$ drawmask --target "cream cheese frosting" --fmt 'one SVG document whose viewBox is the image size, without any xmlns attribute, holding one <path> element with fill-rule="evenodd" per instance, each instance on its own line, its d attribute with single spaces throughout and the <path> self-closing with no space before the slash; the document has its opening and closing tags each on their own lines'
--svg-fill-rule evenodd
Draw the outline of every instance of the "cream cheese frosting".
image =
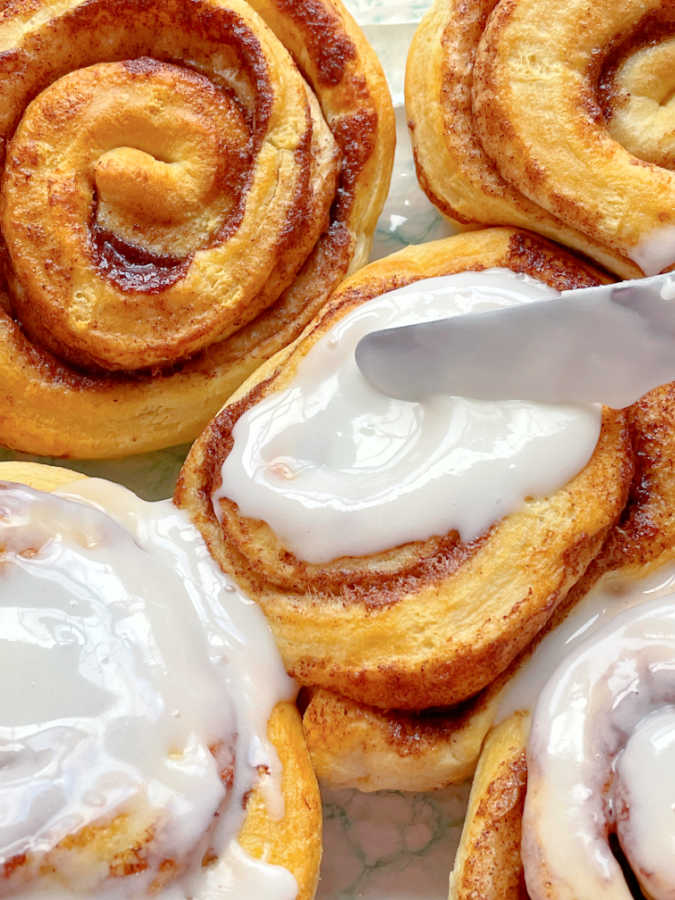
<svg viewBox="0 0 675 900">
<path fill-rule="evenodd" d="M 586 465 L 596 445 L 601 425 L 600 408 L 515 402 L 487 402 L 437 395 L 419 404 L 386 397 L 370 386 L 355 365 L 354 352 L 358 340 L 371 331 L 557 297 L 557 291 L 531 278 L 502 268 L 423 280 L 381 296 L 351 311 L 311 348 L 288 387 L 271 394 L 241 415 L 234 428 L 234 446 L 222 466 L 222 483 L 213 498 L 216 511 L 220 496 L 236 501 L 241 515 L 265 521 L 294 555 L 315 564 L 346 556 L 363 556 L 455 529 L 466 542 L 476 537 L 531 496 L 546 496 L 563 486 Z"/>
</svg>

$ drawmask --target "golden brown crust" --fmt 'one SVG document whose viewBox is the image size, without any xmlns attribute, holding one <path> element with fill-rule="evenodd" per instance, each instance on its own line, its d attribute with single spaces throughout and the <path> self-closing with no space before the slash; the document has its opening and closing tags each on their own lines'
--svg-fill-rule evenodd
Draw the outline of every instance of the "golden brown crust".
<svg viewBox="0 0 675 900">
<path fill-rule="evenodd" d="M 674 222 L 675 175 L 671 172 L 673 114 L 666 102 L 675 46 L 667 40 L 655 51 L 657 39 L 672 33 L 672 8 L 661 0 L 635 0 L 621 5 L 574 0 L 563 8 L 552 0 L 438 0 L 424 19 L 411 46 L 406 77 L 406 96 L 418 176 L 429 197 L 445 213 L 463 223 L 511 224 L 530 228 L 585 253 L 624 277 L 640 275 L 634 252 L 641 239 Z"/>
<path fill-rule="evenodd" d="M 419 278 L 496 265 L 533 273 L 549 283 L 584 284 L 603 278 L 589 266 L 542 239 L 508 229 L 492 229 L 408 249 L 375 263 L 342 284 L 324 311 L 297 342 L 262 367 L 231 399 L 195 444 L 180 477 L 176 494 L 178 504 L 187 508 L 221 566 L 234 575 L 261 604 L 273 628 L 289 671 L 303 684 L 317 685 L 372 706 L 418 709 L 463 701 L 495 678 L 537 633 L 598 551 L 606 533 L 623 508 L 631 473 L 627 432 L 622 415 L 606 412 L 597 449 L 588 467 L 553 497 L 528 503 L 523 510 L 502 520 L 472 543 L 462 544 L 454 533 L 404 545 L 366 558 L 344 558 L 322 566 L 310 565 L 292 556 L 264 523 L 239 517 L 235 505 L 226 499 L 221 503 L 222 527 L 210 499 L 220 480 L 220 467 L 231 446 L 233 424 L 248 406 L 289 382 L 298 363 L 323 333 L 350 309 L 372 297 Z"/>
<path fill-rule="evenodd" d="M 313 765 L 320 781 L 331 786 L 356 788 L 365 792 L 380 790 L 426 791 L 440 789 L 463 781 L 473 773 L 485 736 L 492 724 L 496 709 L 497 691 L 489 688 L 471 700 L 449 709 L 428 710 L 418 713 L 378 710 L 322 689 L 312 691 L 303 715 L 303 727 Z"/>
<path fill-rule="evenodd" d="M 298 900 L 311 900 L 314 896 L 318 882 L 322 848 L 322 812 L 319 791 L 303 734 L 299 714 L 292 703 L 280 703 L 273 712 L 268 727 L 268 736 L 276 749 L 283 767 L 282 790 L 284 801 L 284 814 L 281 820 L 272 819 L 267 811 L 261 792 L 257 789 L 247 803 L 247 816 L 239 834 L 239 843 L 253 857 L 288 869 L 295 877 L 298 884 Z"/>
<path fill-rule="evenodd" d="M 654 505 L 666 510 L 647 492 L 638 498 L 640 478 L 635 476 L 629 500 L 620 520 L 611 530 L 601 550 L 578 581 L 574 584 L 547 623 L 518 657 L 479 694 L 456 706 L 419 713 L 377 709 L 324 690 L 310 690 L 302 721 L 316 774 L 325 783 L 342 787 L 355 787 L 364 791 L 380 789 L 403 790 L 433 790 L 460 782 L 472 774 L 482 752 L 484 740 L 492 728 L 503 693 L 511 679 L 528 660 L 542 639 L 563 621 L 576 604 L 582 600 L 607 571 L 617 569 L 626 573 L 645 571 L 666 563 L 675 556 L 675 540 L 671 534 L 670 544 L 650 541 L 651 531 L 643 533 L 642 543 L 634 544 L 632 530 L 623 525 L 631 505 L 639 519 Z M 658 477 L 658 453 L 643 468 Z"/>
<path fill-rule="evenodd" d="M 0 462 L 0 480 L 25 484 L 38 490 L 47 491 L 56 490 L 68 484 L 87 477 L 81 473 L 60 467 L 27 462 L 11 461 L 13 462 Z"/>
<path fill-rule="evenodd" d="M 491 732 L 486 741 L 474 779 L 460 844 L 450 879 L 450 900 L 523 900 L 527 897 L 520 857 L 521 823 L 527 784 L 527 767 L 525 750 L 529 728 L 529 716 L 523 713 L 515 713 Z"/>
<path fill-rule="evenodd" d="M 300 718 L 295 705 L 289 702 L 280 702 L 273 710 L 268 725 L 268 735 L 278 754 L 282 767 L 281 789 L 284 801 L 284 812 L 281 819 L 272 818 L 267 811 L 263 794 L 257 787 L 249 797 L 246 806 L 246 817 L 239 833 L 238 840 L 243 849 L 255 858 L 286 868 L 294 875 L 298 884 L 298 900 L 311 900 L 316 892 L 322 848 L 322 818 L 320 796 L 304 738 Z M 110 826 L 91 827 L 65 840 L 49 856 L 45 865 L 68 865 L 67 854 L 74 851 L 84 853 L 84 863 L 99 866 L 102 859 L 108 863 L 111 875 L 117 877 L 132 874 L 144 865 L 146 841 L 152 841 L 152 826 L 140 815 L 133 819 L 127 816 L 118 817 Z M 87 476 L 61 468 L 22 462 L 1 462 L 0 479 L 26 484 L 39 490 L 56 490 Z M 10 877 L 30 861 L 25 858 L 0 869 L 0 877 Z M 168 881 L 174 871 L 168 863 L 162 870 Z"/>
<path fill-rule="evenodd" d="M 672 114 L 667 103 L 672 86 L 673 51 L 672 25 L 669 29 L 662 18 L 648 16 L 639 30 L 620 36 L 607 54 L 598 79 L 598 101 L 609 130 L 615 140 L 640 159 L 666 169 L 675 170 L 675 139 Z"/>
<path fill-rule="evenodd" d="M 298 335 L 345 273 L 365 263 L 375 223 L 388 189 L 394 142 L 393 112 L 381 68 L 362 34 L 338 0 L 268 0 L 155 4 L 123 0 L 112 9 L 104 0 L 17 0 L 0 11 L 0 153 L 6 169 L 1 218 L 7 245 L 0 248 L 6 284 L 0 284 L 0 305 L 23 321 L 24 328 L 9 315 L 0 313 L 0 375 L 6 388 L 0 423 L 0 440 L 17 449 L 54 455 L 111 456 L 153 449 L 194 438 L 225 398 L 255 367 Z M 115 127 L 135 135 L 141 151 L 117 146 Z M 96 90 L 103 74 L 99 61 L 104 59 L 107 105 L 103 115 Z M 39 198 L 50 192 L 48 214 Z M 38 95 L 28 115 L 23 115 L 28 100 Z M 183 159 L 184 144 L 197 153 Z"/>
<path fill-rule="evenodd" d="M 648 393 L 628 410 L 628 418 L 635 459 L 636 470 L 627 505 L 616 528 L 611 532 L 601 555 L 605 568 L 637 575 L 663 564 L 675 555 L 675 382 Z"/>
</svg>

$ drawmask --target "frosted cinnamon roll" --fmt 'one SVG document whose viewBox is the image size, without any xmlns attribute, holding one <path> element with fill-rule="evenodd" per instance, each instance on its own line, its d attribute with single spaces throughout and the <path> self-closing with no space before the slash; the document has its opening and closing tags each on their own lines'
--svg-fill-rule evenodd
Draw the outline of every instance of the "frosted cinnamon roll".
<svg viewBox="0 0 675 900">
<path fill-rule="evenodd" d="M 365 39 L 338 0 L 287 3 L 282 0 L 171 0 L 161 5 L 129 0 L 111 7 L 105 0 L 73 0 L 57 4 L 13 2 L 0 13 L 0 256 L 4 278 L 0 284 L 0 373 L 4 387 L 0 441 L 16 449 L 45 454 L 98 457 L 145 451 L 192 439 L 237 385 L 263 361 L 298 335 L 340 279 L 366 261 L 375 223 L 386 194 L 393 153 L 393 112 L 381 69 Z"/>
<path fill-rule="evenodd" d="M 675 583 L 675 527 L 672 467 L 675 456 L 675 383 L 650 393 L 628 411 L 637 468 L 626 508 L 600 553 L 531 648 L 498 681 L 494 717 L 500 724 L 488 734 L 473 782 L 468 814 L 452 875 L 450 897 L 454 900 L 468 900 L 478 894 L 488 899 L 511 900 L 525 896 L 523 861 L 520 850 L 522 816 L 528 782 L 527 745 L 531 715 L 547 682 L 554 685 L 556 666 L 564 667 L 566 660 L 584 640 L 601 642 L 601 630 L 611 631 L 618 615 L 638 614 L 651 603 L 673 602 Z M 594 891 L 574 893 L 576 897 L 597 896 Z M 568 895 L 553 892 L 551 897 Z M 622 665 L 631 666 L 628 657 Z"/>
<path fill-rule="evenodd" d="M 411 248 L 373 264 L 346 281 L 301 338 L 259 370 L 225 406 L 195 444 L 179 478 L 175 501 L 189 512 L 224 571 L 231 573 L 262 606 L 273 628 L 288 670 L 304 685 L 317 686 L 378 709 L 419 710 L 461 702 L 494 680 L 542 627 L 596 553 L 624 505 L 631 472 L 629 437 L 623 415 L 594 408 L 539 407 L 529 404 L 475 404 L 460 398 L 435 398 L 426 405 L 391 401 L 367 387 L 352 361 L 355 343 L 366 331 L 500 304 L 553 295 L 550 288 L 594 283 L 603 276 L 543 240 L 521 232 L 497 228 Z"/>
<path fill-rule="evenodd" d="M 561 6 L 551 0 L 443 0 L 434 4 L 417 31 L 408 59 L 406 97 L 418 174 L 429 197 L 442 211 L 460 223 L 510 224 L 529 228 L 587 254 L 621 276 L 630 277 L 667 270 L 675 263 L 675 180 L 673 154 L 675 44 L 673 6 L 663 0 L 631 0 L 621 3 L 574 0 Z"/>
<path fill-rule="evenodd" d="M 675 787 L 672 776 L 675 753 L 675 598 L 672 593 L 667 599 L 658 599 L 621 616 L 608 630 L 589 643 L 559 669 L 538 700 L 528 746 L 528 785 L 523 821 L 522 852 L 528 893 L 534 898 L 603 896 L 621 898 L 632 895 L 606 835 L 614 833 L 624 858 L 645 895 L 665 899 L 675 892 L 674 821 Z"/>
<path fill-rule="evenodd" d="M 167 898 L 253 897 L 272 900 L 312 899 L 315 891 L 321 847 L 321 804 L 293 701 L 294 687 L 287 677 L 262 613 L 216 567 L 195 528 L 169 501 L 150 505 L 112 483 L 79 478 L 66 470 L 3 463 L 0 486 L 0 525 L 2 638 L 0 708 L 0 897 Z M 31 483 L 57 492 L 49 493 L 26 486 Z"/>
</svg>

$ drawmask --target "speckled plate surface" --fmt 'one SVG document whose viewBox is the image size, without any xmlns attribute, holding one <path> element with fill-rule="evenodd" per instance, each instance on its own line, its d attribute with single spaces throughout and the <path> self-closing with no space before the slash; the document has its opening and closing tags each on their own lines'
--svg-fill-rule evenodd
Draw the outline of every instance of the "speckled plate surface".
<svg viewBox="0 0 675 900">
<path fill-rule="evenodd" d="M 448 877 L 459 835 L 469 789 L 465 785 L 447 791 L 422 795 L 394 793 L 364 794 L 354 791 L 324 791 L 324 858 L 317 900 L 446 900 L 448 891 Z M 343 0 L 364 30 L 383 63 L 396 109 L 397 147 L 391 191 L 378 225 L 372 256 L 375 260 L 409 244 L 429 241 L 451 234 L 452 230 L 426 198 L 416 182 L 402 94 L 406 55 L 417 24 L 429 5 L 428 0 Z M 82 472 L 122 483 L 149 500 L 169 497 L 188 447 L 178 447 L 121 461 L 54 461 Z M 0 458 L 39 459 L 0 450 Z"/>
</svg>

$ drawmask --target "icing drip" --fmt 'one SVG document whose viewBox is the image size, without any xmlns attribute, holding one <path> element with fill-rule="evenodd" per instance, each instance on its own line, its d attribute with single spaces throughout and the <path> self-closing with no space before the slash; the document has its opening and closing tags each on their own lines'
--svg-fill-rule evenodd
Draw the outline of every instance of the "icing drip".
<svg viewBox="0 0 675 900">
<path fill-rule="evenodd" d="M 423 403 L 409 403 L 384 396 L 371 387 L 360 374 L 353 357 L 358 340 L 371 331 L 550 298 L 558 294 L 540 282 L 501 268 L 420 281 L 372 300 L 347 314 L 307 353 L 289 387 L 269 395 L 242 415 L 234 427 L 234 445 L 222 468 L 222 484 L 213 496 L 215 509 L 221 496 L 236 502 L 242 515 L 264 520 L 297 557 L 317 564 L 343 556 L 362 556 L 456 529 L 466 542 L 478 536 L 505 515 L 519 508 L 528 496 L 545 496 L 561 487 L 583 468 L 595 449 L 600 427 L 600 409 L 513 402 L 485 402 L 438 395 Z"/>
</svg>

